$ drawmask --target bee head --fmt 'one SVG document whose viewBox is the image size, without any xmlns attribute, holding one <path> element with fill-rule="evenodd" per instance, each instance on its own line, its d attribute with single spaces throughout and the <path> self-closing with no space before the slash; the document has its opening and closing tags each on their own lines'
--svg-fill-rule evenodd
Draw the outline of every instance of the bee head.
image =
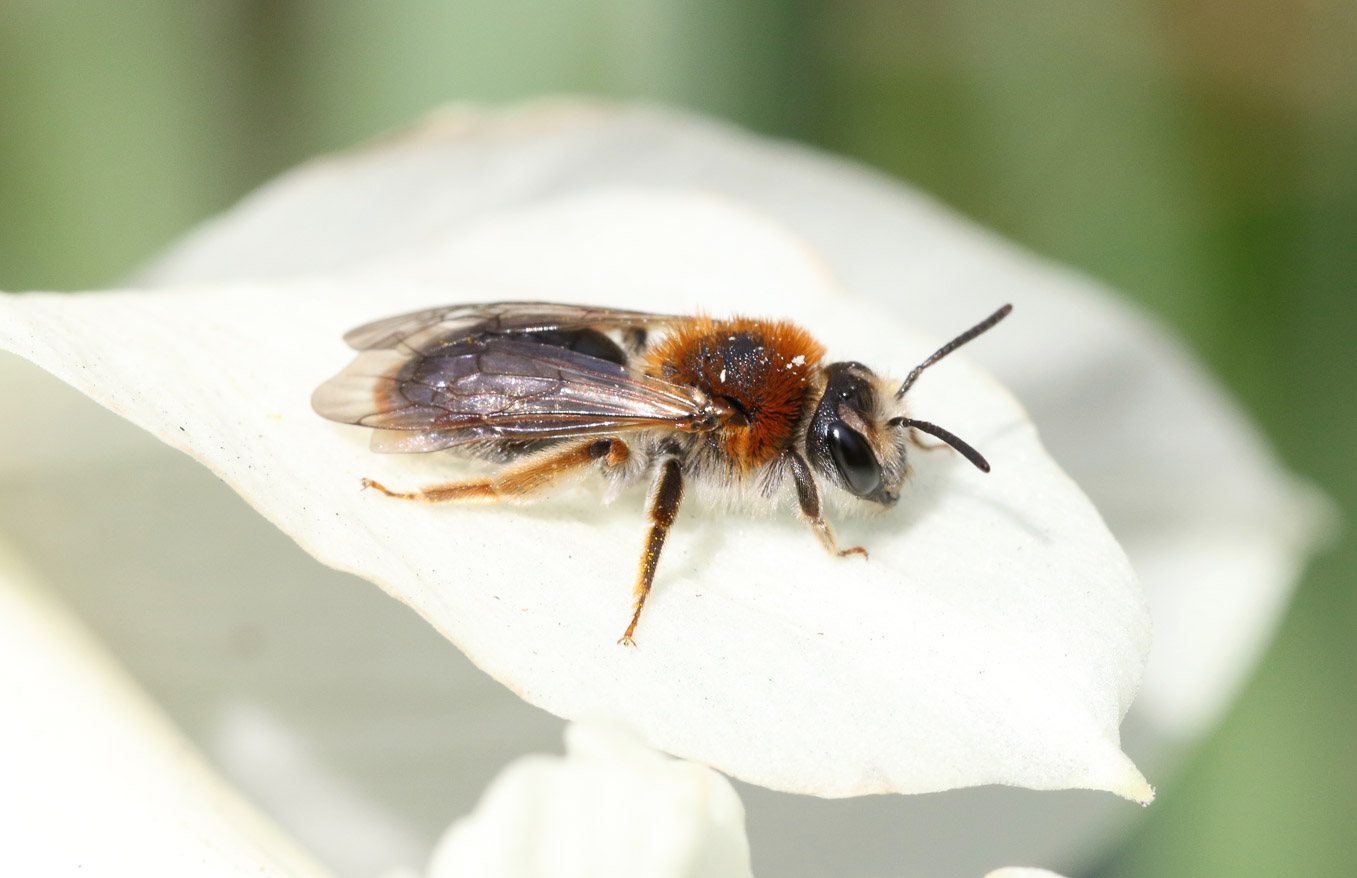
<svg viewBox="0 0 1357 878">
<path fill-rule="evenodd" d="M 832 363 L 822 368 L 824 391 L 810 419 L 806 440 L 807 458 L 811 465 L 838 487 L 862 499 L 890 507 L 898 501 L 900 486 L 906 474 L 906 448 L 910 430 L 920 430 L 943 440 L 983 472 L 990 472 L 990 465 L 974 448 L 948 431 L 933 424 L 899 414 L 901 400 L 923 370 L 1000 322 L 1012 309 L 1007 304 L 985 320 L 958 336 L 914 369 L 897 390 L 865 366 L 854 361 Z"/>
<path fill-rule="evenodd" d="M 806 437 L 808 462 L 834 485 L 858 497 L 889 507 L 896 503 L 905 471 L 905 431 L 891 427 L 882 410 L 885 402 L 892 399 L 893 390 L 863 364 L 849 361 L 832 363 L 823 368 L 824 391 L 811 417 Z"/>
</svg>

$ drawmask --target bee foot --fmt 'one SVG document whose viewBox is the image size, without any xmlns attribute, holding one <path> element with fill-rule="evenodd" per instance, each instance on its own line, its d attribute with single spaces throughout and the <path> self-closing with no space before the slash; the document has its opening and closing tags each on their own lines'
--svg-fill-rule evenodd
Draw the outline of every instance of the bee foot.
<svg viewBox="0 0 1357 878">
<path fill-rule="evenodd" d="M 399 497 L 406 496 L 390 490 L 380 483 L 372 479 L 366 478 L 361 479 L 362 491 L 370 488 L 374 489 L 387 496 L 392 497 Z"/>
<path fill-rule="evenodd" d="M 855 554 L 860 554 L 865 560 L 869 558 L 868 551 L 864 548 L 860 546 L 842 550 L 838 552 L 839 557 L 844 557 Z"/>
</svg>

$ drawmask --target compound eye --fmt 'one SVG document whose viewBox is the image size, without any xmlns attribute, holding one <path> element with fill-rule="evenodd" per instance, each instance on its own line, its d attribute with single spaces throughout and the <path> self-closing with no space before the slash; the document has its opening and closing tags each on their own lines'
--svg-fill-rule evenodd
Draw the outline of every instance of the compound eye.
<svg viewBox="0 0 1357 878">
<path fill-rule="evenodd" d="M 882 479 L 880 466 L 865 438 L 841 421 L 835 421 L 829 426 L 827 438 L 830 454 L 853 494 L 865 497 L 878 489 Z"/>
</svg>

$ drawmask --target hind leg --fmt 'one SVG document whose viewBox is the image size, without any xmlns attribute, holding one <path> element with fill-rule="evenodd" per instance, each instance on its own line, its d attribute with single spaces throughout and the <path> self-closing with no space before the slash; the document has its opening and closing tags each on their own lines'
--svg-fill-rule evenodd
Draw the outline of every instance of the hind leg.
<svg viewBox="0 0 1357 878">
<path fill-rule="evenodd" d="M 577 474 L 587 466 L 599 461 L 608 466 L 618 466 L 626 461 L 630 453 L 626 444 L 617 438 L 581 441 L 560 450 L 550 449 L 507 467 L 487 479 L 439 484 L 408 492 L 393 491 L 373 479 L 363 479 L 363 486 L 373 488 L 390 497 L 430 503 L 458 502 L 478 503 L 528 499 L 537 492 L 566 477 Z"/>
</svg>

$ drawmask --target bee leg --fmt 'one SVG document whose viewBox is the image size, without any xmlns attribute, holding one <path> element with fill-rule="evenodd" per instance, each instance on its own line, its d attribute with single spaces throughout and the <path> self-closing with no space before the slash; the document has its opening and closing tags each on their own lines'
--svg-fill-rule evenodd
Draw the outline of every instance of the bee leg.
<svg viewBox="0 0 1357 878">
<path fill-rule="evenodd" d="M 635 646 L 633 635 L 647 597 L 651 589 L 659 557 L 668 532 L 676 517 L 683 491 L 682 474 L 678 461 L 672 457 L 663 461 L 652 484 L 647 509 L 651 523 L 641 561 L 636 585 L 634 590 L 635 600 L 633 616 L 624 634 L 617 642 L 622 645 Z"/>
<path fill-rule="evenodd" d="M 363 486 L 373 488 L 390 497 L 431 503 L 450 502 L 494 502 L 506 499 L 522 499 L 566 476 L 577 472 L 585 466 L 600 460 L 607 466 L 618 466 L 627 460 L 629 453 L 627 445 L 619 439 L 597 439 L 574 444 L 562 450 L 549 450 L 506 468 L 488 479 L 435 485 L 411 492 L 396 492 L 371 479 L 363 479 Z"/>
<path fill-rule="evenodd" d="M 818 488 L 808 464 L 802 456 L 792 448 L 783 453 L 786 455 L 796 489 L 801 518 L 812 527 L 823 546 L 832 554 L 841 557 L 859 553 L 865 558 L 869 555 L 864 547 L 853 547 L 846 549 L 840 549 L 830 524 L 822 515 Z"/>
</svg>

